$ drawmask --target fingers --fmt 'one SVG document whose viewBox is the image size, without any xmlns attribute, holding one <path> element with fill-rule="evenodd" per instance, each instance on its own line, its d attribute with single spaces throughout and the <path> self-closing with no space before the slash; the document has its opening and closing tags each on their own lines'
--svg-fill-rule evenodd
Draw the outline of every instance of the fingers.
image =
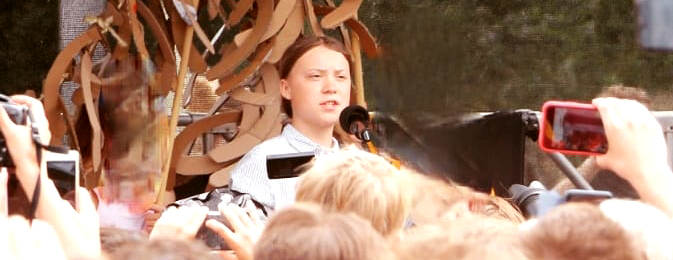
<svg viewBox="0 0 673 260">
<path fill-rule="evenodd" d="M 205 225 L 219 235 L 226 243 L 229 247 L 235 251 L 240 250 L 241 246 L 236 236 L 232 230 L 231 230 L 225 225 L 218 221 L 213 219 L 210 219 L 206 221 Z"/>
<path fill-rule="evenodd" d="M 597 107 L 602 119 L 609 146 L 607 154 L 595 157 L 597 164 L 602 168 L 611 169 L 624 178 L 630 181 L 638 180 L 653 169 L 663 168 L 667 161 L 666 156 L 667 150 L 661 126 L 645 106 L 635 101 L 612 98 L 598 98 L 593 100 L 593 104 Z"/>
<path fill-rule="evenodd" d="M 17 104 L 25 105 L 31 111 L 33 118 L 39 129 L 42 140 L 41 141 L 45 143 L 50 143 L 51 134 L 49 131 L 49 123 L 46 117 L 43 105 L 40 101 L 34 98 L 24 95 L 15 95 L 10 97 L 11 101 Z"/>
<path fill-rule="evenodd" d="M 202 225 L 206 218 L 208 211 L 209 211 L 207 207 L 200 207 L 196 208 L 184 208 L 187 214 L 185 223 L 183 231 L 188 238 L 193 239 L 195 238 L 198 231 Z"/>
<path fill-rule="evenodd" d="M 233 229 L 235 231 L 244 230 L 255 225 L 253 222 L 245 211 L 238 206 L 233 204 L 229 204 L 225 206 L 221 204 L 219 205 L 219 209 L 221 213 L 227 220 Z"/>
<path fill-rule="evenodd" d="M 262 227 L 265 225 L 264 224 L 261 219 L 257 213 L 257 209 L 251 201 L 248 201 L 251 203 L 246 203 L 245 208 L 246 213 L 249 215 L 254 226 L 258 227 Z"/>
<path fill-rule="evenodd" d="M 79 211 L 79 221 L 83 231 L 88 238 L 93 239 L 99 238 L 100 227 L 99 224 L 99 216 L 96 208 L 87 189 L 82 187 L 76 187 L 77 190 L 76 195 L 76 200 L 77 208 Z"/>
<path fill-rule="evenodd" d="M 196 235 L 207 215 L 208 211 L 208 207 L 180 207 L 182 208 L 169 207 L 159 218 L 154 224 L 154 228 L 151 230 L 150 237 L 152 239 L 159 237 L 166 237 L 170 236 L 173 238 L 177 237 L 181 239 L 190 240 L 194 239 Z M 146 224 L 153 224 L 148 222 Z"/>
<path fill-rule="evenodd" d="M 235 211 L 236 209 L 231 205 L 226 205 L 220 204 L 219 206 L 219 210 L 220 212 L 225 218 L 229 223 L 231 227 L 234 231 L 244 229 L 245 226 L 243 224 Z"/>
<path fill-rule="evenodd" d="M 238 260 L 238 259 L 234 251 L 230 250 L 222 250 L 224 251 L 220 251 L 219 254 L 220 257 L 225 260 Z"/>
<path fill-rule="evenodd" d="M 9 241 L 8 220 L 6 216 L 0 216 L 0 259 L 14 259 L 11 255 L 9 243 Z"/>
<path fill-rule="evenodd" d="M 31 237 L 31 230 L 27 220 L 21 217 L 15 216 L 9 218 L 8 222 L 9 236 L 8 235 L 10 251 L 12 251 L 16 259 L 39 259 L 35 247 L 36 247 L 35 243 Z"/>
<path fill-rule="evenodd" d="M 5 167 L 1 167 L 0 170 L 0 218 L 6 218 L 8 215 L 8 175 L 7 171 Z"/>
<path fill-rule="evenodd" d="M 233 208 L 235 213 L 240 220 L 244 227 L 252 227 L 255 225 L 254 224 L 249 213 L 247 209 L 244 210 L 243 208 L 234 205 Z"/>
<path fill-rule="evenodd" d="M 32 233 L 35 240 L 36 250 L 44 256 L 48 256 L 49 259 L 62 260 L 66 260 L 65 254 L 59 241 L 58 237 L 55 232 L 53 228 L 45 222 L 38 220 L 34 220 L 32 223 Z"/>
<path fill-rule="evenodd" d="M 164 209 L 164 207 L 157 204 L 152 204 L 148 210 L 148 211 L 152 211 L 156 213 L 161 213 Z"/>
<path fill-rule="evenodd" d="M 4 136 L 10 136 L 14 135 L 12 130 L 15 125 L 15 124 L 8 115 L 5 110 L 3 106 L 0 105 L 0 131 L 3 135 Z"/>
</svg>

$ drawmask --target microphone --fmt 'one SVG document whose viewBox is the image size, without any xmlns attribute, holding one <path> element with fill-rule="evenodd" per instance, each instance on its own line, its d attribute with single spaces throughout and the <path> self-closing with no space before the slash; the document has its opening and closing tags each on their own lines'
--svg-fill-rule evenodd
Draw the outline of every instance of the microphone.
<svg viewBox="0 0 673 260">
<path fill-rule="evenodd" d="M 369 131 L 369 120 L 370 120 L 368 111 L 364 107 L 357 105 L 350 105 L 343 110 L 340 114 L 339 122 L 341 127 L 347 132 L 354 135 L 362 141 L 364 142 L 371 141 L 371 137 Z"/>
</svg>

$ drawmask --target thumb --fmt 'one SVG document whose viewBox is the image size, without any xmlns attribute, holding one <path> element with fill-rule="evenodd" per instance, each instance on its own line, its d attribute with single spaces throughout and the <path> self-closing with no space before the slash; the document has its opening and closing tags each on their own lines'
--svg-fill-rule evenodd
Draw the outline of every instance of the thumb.
<svg viewBox="0 0 673 260">
<path fill-rule="evenodd" d="M 9 129 L 14 125 L 16 125 L 14 123 L 6 112 L 3 106 L 1 104 L 0 107 L 0 131 L 1 131 L 3 135 L 8 136 L 10 135 Z"/>
</svg>

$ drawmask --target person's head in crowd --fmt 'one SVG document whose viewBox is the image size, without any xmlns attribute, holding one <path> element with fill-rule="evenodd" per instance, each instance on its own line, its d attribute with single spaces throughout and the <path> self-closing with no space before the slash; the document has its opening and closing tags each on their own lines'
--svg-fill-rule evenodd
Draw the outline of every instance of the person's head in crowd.
<svg viewBox="0 0 673 260">
<path fill-rule="evenodd" d="M 645 259 L 635 243 L 621 225 L 604 215 L 597 206 L 586 203 L 566 203 L 555 208 L 522 230 L 522 242 L 529 259 L 548 260 L 569 260 L 573 259 L 594 260 L 626 260 Z"/>
<path fill-rule="evenodd" d="M 100 235 L 101 249 L 106 254 L 110 254 L 115 251 L 119 248 L 127 244 L 132 243 L 136 243 L 147 242 L 148 240 L 147 236 L 137 231 L 128 230 L 112 227 L 101 227 L 99 235 Z"/>
<path fill-rule="evenodd" d="M 510 203 L 501 197 L 493 196 L 475 191 L 468 187 L 460 186 L 437 179 L 419 174 L 411 174 L 409 182 L 407 186 L 411 186 L 413 191 L 413 206 L 411 210 L 411 217 L 416 224 L 430 224 L 472 215 L 478 215 L 500 219 L 508 220 L 514 223 L 521 223 L 524 219 L 520 211 Z"/>
<path fill-rule="evenodd" d="M 621 84 L 613 85 L 604 88 L 596 97 L 611 97 L 623 99 L 628 99 L 637 101 L 647 107 L 651 106 L 651 101 L 649 96 L 645 90 L 640 88 L 625 86 Z"/>
<path fill-rule="evenodd" d="M 673 251 L 670 246 L 673 245 L 673 223 L 664 212 L 652 206 L 639 201 L 619 199 L 611 199 L 601 202 L 600 209 L 607 217 L 615 221 L 621 225 L 637 244 L 637 247 L 644 252 L 649 260 L 669 260 L 673 259 Z"/>
<path fill-rule="evenodd" d="M 391 247 L 396 253 L 399 260 L 413 260 L 417 259 L 434 260 L 457 259 L 455 260 L 499 259 L 522 260 L 527 259 L 520 245 L 518 226 L 510 221 L 476 215 L 470 216 L 428 225 L 421 225 L 411 229 L 398 239 L 391 240 Z"/>
<path fill-rule="evenodd" d="M 127 243 L 118 248 L 108 255 L 108 260 L 216 260 L 220 259 L 218 255 L 210 253 L 209 248 L 199 241 L 174 240 L 166 239 L 155 239 L 141 242 Z"/>
<path fill-rule="evenodd" d="M 314 204 L 298 203 L 278 211 L 269 221 L 253 250 L 253 259 L 258 260 L 367 260 L 392 259 L 393 255 L 384 238 L 372 228 L 368 222 L 355 214 L 349 213 L 329 212 Z"/>
<path fill-rule="evenodd" d="M 386 236 L 400 230 L 404 225 L 409 213 L 409 200 L 404 183 L 404 174 L 381 157 L 352 147 L 348 147 L 336 153 L 322 156 L 309 163 L 306 170 L 301 176 L 297 188 L 296 201 L 301 202 L 314 202 L 331 211 L 348 212 L 353 212 L 370 221 L 373 227 L 382 234 Z"/>
<path fill-rule="evenodd" d="M 302 36 L 287 49 L 277 65 L 281 80 L 280 89 L 283 100 L 283 108 L 292 121 L 293 126 L 303 133 L 310 128 L 332 128 L 338 120 L 341 110 L 349 104 L 350 97 L 352 64 L 350 54 L 341 42 L 328 36 L 316 37 Z"/>
</svg>

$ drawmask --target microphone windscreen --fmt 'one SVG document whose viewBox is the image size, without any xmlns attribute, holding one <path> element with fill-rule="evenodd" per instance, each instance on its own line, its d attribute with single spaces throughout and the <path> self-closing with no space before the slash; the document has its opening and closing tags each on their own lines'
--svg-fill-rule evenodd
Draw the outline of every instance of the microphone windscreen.
<svg viewBox="0 0 673 260">
<path fill-rule="evenodd" d="M 339 119 L 341 127 L 346 131 L 349 132 L 350 126 L 353 122 L 358 121 L 363 121 L 363 123 L 367 123 L 369 120 L 369 115 L 367 111 L 364 107 L 357 105 L 350 105 L 343 110 L 340 114 L 340 119 Z"/>
</svg>

